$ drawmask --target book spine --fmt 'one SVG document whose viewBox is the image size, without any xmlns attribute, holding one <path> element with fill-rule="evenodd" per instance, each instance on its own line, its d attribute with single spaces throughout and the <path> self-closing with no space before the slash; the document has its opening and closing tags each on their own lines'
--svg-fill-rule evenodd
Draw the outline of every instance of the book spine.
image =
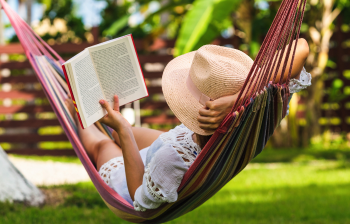
<svg viewBox="0 0 350 224">
<path fill-rule="evenodd" d="M 134 49 L 135 50 L 139 65 L 143 78 L 145 86 L 146 86 L 145 78 L 144 77 L 144 76 L 140 62 L 137 52 L 134 41 L 132 34 L 130 34 L 131 38 L 133 43 Z M 147 97 L 149 96 L 149 93 L 147 87 L 146 88 L 147 94 L 148 95 L 144 97 Z M 142 99 L 141 97 L 140 99 Z"/>
<path fill-rule="evenodd" d="M 63 73 L 64 71 L 65 78 L 67 82 L 68 86 L 72 99 L 75 109 L 77 113 L 80 124 L 82 128 L 83 129 L 84 129 L 83 122 L 82 124 L 81 118 L 79 112 L 77 108 L 76 102 L 73 94 L 69 80 L 67 74 L 66 70 L 64 65 L 62 65 Z"/>
</svg>

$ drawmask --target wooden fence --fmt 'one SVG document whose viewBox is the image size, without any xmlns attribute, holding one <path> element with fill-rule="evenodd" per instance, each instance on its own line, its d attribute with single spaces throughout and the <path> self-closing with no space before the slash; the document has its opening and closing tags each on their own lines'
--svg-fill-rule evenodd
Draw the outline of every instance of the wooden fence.
<svg viewBox="0 0 350 224">
<path fill-rule="evenodd" d="M 9 60 L 0 64 L 1 77 L 0 78 L 0 142 L 8 153 L 27 155 L 75 155 L 67 138 L 54 114 L 28 61 L 25 60 L 21 62 Z M 161 78 L 164 67 L 173 58 L 172 53 L 174 45 L 174 41 L 157 39 L 150 44 L 143 40 L 135 40 L 135 45 L 139 55 L 139 59 L 143 70 L 147 86 L 150 96 L 140 101 L 141 114 L 141 125 L 166 130 L 171 128 L 179 123 L 176 117 L 172 114 L 167 105 L 162 94 L 161 85 Z M 88 47 L 97 43 L 90 43 L 75 44 L 69 43 L 50 46 L 60 54 L 68 57 L 78 53 Z M 10 59 L 23 58 L 24 51 L 20 44 L 12 44 L 0 47 L 0 54 L 10 55 Z M 234 38 L 230 39 L 219 39 L 214 41 L 214 44 L 239 46 L 240 38 Z M 94 40 L 97 40 L 97 32 L 94 28 Z"/>
<path fill-rule="evenodd" d="M 22 46 L 17 43 L 0 47 L 0 59 L 4 61 L 4 54 L 9 56 L 9 61 L 0 63 L 0 142 L 7 153 L 38 155 L 75 155 L 67 138 L 53 112 L 29 63 L 25 58 Z M 149 97 L 140 101 L 141 115 L 141 125 L 153 128 L 167 130 L 179 123 L 176 117 L 172 114 L 163 98 L 161 87 L 161 78 L 164 67 L 173 57 L 172 52 L 175 41 L 157 39 L 151 43 L 145 40 L 136 40 L 135 43 L 150 95 Z M 342 80 L 344 84 L 340 92 L 345 96 L 350 95 L 350 50 L 350 32 L 343 32 L 340 28 L 342 23 L 338 20 L 338 28 L 332 39 L 329 53 L 330 59 L 337 65 L 326 69 L 329 77 L 325 82 L 325 88 L 319 91 L 325 91 L 331 87 L 335 78 Z M 322 115 L 320 122 L 323 126 L 337 132 L 350 132 L 350 99 L 346 98 L 339 101 L 331 101 L 325 93 Z M 67 59 L 88 47 L 98 42 L 77 44 L 68 43 L 52 46 L 52 48 Z M 239 46 L 241 40 L 237 37 L 229 39 L 216 39 L 212 44 Z M 302 103 L 301 101 L 297 116 L 302 119 L 304 115 Z M 98 40 L 97 29 L 93 29 L 94 40 Z"/>
<path fill-rule="evenodd" d="M 343 23 L 342 17 L 338 16 L 336 23 L 336 31 L 333 35 L 330 44 L 329 58 L 330 62 L 326 71 L 325 82 L 324 89 L 320 90 L 325 92 L 322 109 L 322 117 L 320 121 L 321 125 L 335 132 L 350 132 L 350 61 L 350 32 L 342 30 L 341 27 Z M 336 96 L 331 99 L 329 94 L 335 79 L 342 80 L 343 85 Z"/>
</svg>

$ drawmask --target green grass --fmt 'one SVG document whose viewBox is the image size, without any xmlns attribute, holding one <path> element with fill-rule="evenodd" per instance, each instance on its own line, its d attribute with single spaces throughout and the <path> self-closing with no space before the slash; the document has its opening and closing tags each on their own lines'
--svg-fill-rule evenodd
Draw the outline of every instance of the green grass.
<svg viewBox="0 0 350 224">
<path fill-rule="evenodd" d="M 313 162 L 309 164 L 255 164 L 240 174 L 228 184 L 217 194 L 198 209 L 187 215 L 171 223 L 195 223 L 202 219 L 202 223 L 316 223 L 350 223 L 350 214 L 349 210 L 350 196 L 350 169 L 343 169 L 341 163 L 335 162 Z"/>
<path fill-rule="evenodd" d="M 41 161 L 50 161 L 66 163 L 72 163 L 81 164 L 81 163 L 78 157 L 74 156 L 44 156 L 26 155 L 19 155 L 11 154 L 10 156 L 18 158 L 34 160 Z"/>
<path fill-rule="evenodd" d="M 230 182 L 213 197 L 197 209 L 169 223 L 178 224 L 192 224 L 199 223 L 203 224 L 222 223 L 266 224 L 275 223 L 336 223 L 343 224 L 350 223 L 350 213 L 349 209 L 350 199 L 350 168 L 349 163 L 345 163 L 343 159 L 331 161 L 319 160 L 304 160 L 300 162 L 286 163 L 267 163 L 267 158 L 264 163 L 253 163 Z M 58 186 L 48 188 L 65 190 L 70 194 L 60 206 L 45 206 L 41 208 L 32 208 L 19 205 L 0 204 L 0 223 L 36 223 L 48 223 L 53 224 L 72 223 L 76 224 L 83 223 L 129 223 L 116 217 L 104 204 L 92 184 L 88 182 L 75 185 Z"/>
<path fill-rule="evenodd" d="M 348 149 L 309 149 L 289 148 L 291 149 L 266 149 L 254 159 L 253 158 L 252 163 L 261 163 L 284 162 L 306 162 L 314 160 L 341 160 L 341 161 L 345 160 L 350 159 L 350 150 Z"/>
</svg>

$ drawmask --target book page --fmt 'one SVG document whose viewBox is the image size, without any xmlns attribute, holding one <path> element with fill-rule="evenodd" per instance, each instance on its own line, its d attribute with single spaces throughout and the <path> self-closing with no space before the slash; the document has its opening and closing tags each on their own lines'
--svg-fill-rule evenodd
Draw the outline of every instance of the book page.
<svg viewBox="0 0 350 224">
<path fill-rule="evenodd" d="M 77 108 L 85 121 L 87 126 L 89 126 L 94 123 L 105 115 L 106 113 L 99 103 L 99 99 L 100 100 L 105 98 L 96 73 L 92 63 L 91 58 L 88 51 L 84 49 L 84 53 L 79 55 L 70 61 L 71 68 L 74 75 L 75 88 L 78 95 L 74 97 L 81 108 Z"/>
<path fill-rule="evenodd" d="M 125 37 L 116 39 L 113 41 L 109 41 L 104 44 L 101 44 L 88 48 L 91 56 L 103 90 L 107 101 L 113 106 L 113 96 L 118 94 L 120 106 L 144 97 L 148 95 L 138 60 L 132 41 L 131 36 L 125 36 Z"/>
<path fill-rule="evenodd" d="M 72 99 L 75 100 L 75 105 L 78 110 L 77 112 L 83 127 L 83 128 L 87 127 L 87 125 L 84 118 L 82 113 L 78 112 L 81 111 L 83 111 L 81 106 L 80 105 L 78 98 L 78 94 L 76 88 L 76 84 L 75 86 L 73 71 L 72 67 L 70 63 L 66 63 L 65 62 L 64 67 L 66 71 L 67 77 L 69 80 L 69 85 L 72 91 Z"/>
</svg>

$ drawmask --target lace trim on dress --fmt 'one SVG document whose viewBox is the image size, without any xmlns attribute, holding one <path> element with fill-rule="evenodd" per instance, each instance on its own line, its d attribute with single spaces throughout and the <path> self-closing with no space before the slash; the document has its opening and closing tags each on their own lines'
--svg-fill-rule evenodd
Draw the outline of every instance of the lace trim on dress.
<svg viewBox="0 0 350 224">
<path fill-rule="evenodd" d="M 167 202 L 166 198 L 157 185 L 157 184 L 152 181 L 150 174 L 150 164 L 153 162 L 151 161 L 147 166 L 145 170 L 145 176 L 147 189 L 150 194 L 155 198 L 157 202 Z"/>
<path fill-rule="evenodd" d="M 146 211 L 146 209 L 141 207 L 138 203 L 137 201 L 133 201 L 134 210 L 137 211 L 141 211 L 142 212 Z"/>
<path fill-rule="evenodd" d="M 162 134 L 160 137 L 164 143 L 167 143 L 174 147 L 182 158 L 186 165 L 189 166 L 193 163 L 199 153 L 200 153 L 201 149 L 198 144 L 195 143 L 192 138 L 193 132 L 186 127 L 182 124 L 167 132 Z"/>
<path fill-rule="evenodd" d="M 300 91 L 311 85 L 311 74 L 306 71 L 304 67 L 302 71 L 300 74 L 300 78 L 298 79 L 291 79 L 289 85 L 290 94 L 291 93 L 295 93 Z"/>
<path fill-rule="evenodd" d="M 181 157 L 186 165 L 189 167 L 194 161 L 202 149 L 194 142 L 192 138 L 193 132 L 186 127 L 182 124 L 173 129 L 168 132 L 161 134 L 160 137 L 164 143 L 167 143 L 173 147 L 174 147 Z M 156 200 L 158 202 L 168 202 L 166 198 L 159 188 L 156 183 L 153 182 L 150 175 L 150 166 L 153 162 L 154 157 L 152 159 L 145 169 L 145 174 L 147 190 Z M 135 210 L 140 208 L 137 203 L 134 203 Z"/>
<path fill-rule="evenodd" d="M 104 164 L 100 167 L 99 173 L 105 183 L 108 185 L 110 184 L 110 179 L 111 171 L 113 170 L 117 170 L 123 167 L 124 166 L 124 162 L 123 157 L 117 157 L 113 158 Z"/>
</svg>

